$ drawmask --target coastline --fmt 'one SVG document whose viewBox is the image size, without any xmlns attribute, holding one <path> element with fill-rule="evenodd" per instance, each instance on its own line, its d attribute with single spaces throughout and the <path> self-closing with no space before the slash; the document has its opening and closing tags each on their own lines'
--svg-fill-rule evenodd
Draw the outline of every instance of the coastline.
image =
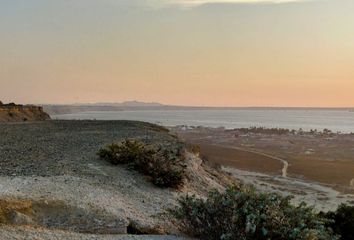
<svg viewBox="0 0 354 240">
<path fill-rule="evenodd" d="M 80 120 L 87 120 L 91 119 L 104 120 L 138 120 L 153 123 L 170 127 L 181 126 L 181 125 L 188 126 L 232 129 L 237 128 L 262 127 L 271 128 L 281 128 L 298 130 L 301 128 L 305 131 L 309 131 L 312 129 L 316 129 L 320 131 L 324 129 L 329 129 L 335 132 L 349 133 L 354 132 L 354 124 L 353 126 L 354 112 L 340 109 L 334 110 L 304 110 L 300 109 L 296 110 L 260 110 L 248 109 L 218 110 L 212 109 L 196 110 L 192 109 L 186 110 L 152 110 L 147 108 L 144 110 L 104 111 L 87 111 L 79 113 L 75 113 L 59 115 L 52 115 L 53 119 Z"/>
</svg>

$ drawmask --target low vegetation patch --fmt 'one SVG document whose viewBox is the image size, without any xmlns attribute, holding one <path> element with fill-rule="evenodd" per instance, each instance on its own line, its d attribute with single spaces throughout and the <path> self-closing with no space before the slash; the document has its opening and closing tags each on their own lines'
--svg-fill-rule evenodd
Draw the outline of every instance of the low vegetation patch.
<svg viewBox="0 0 354 240">
<path fill-rule="evenodd" d="M 281 135 L 296 134 L 296 130 L 291 130 L 283 128 L 274 128 L 256 127 L 252 127 L 248 128 L 239 128 L 234 130 L 236 130 L 242 134 L 248 134 L 250 133 L 255 134 L 272 134 Z"/>
<path fill-rule="evenodd" d="M 248 128 L 239 128 L 232 130 L 227 130 L 230 131 L 235 131 L 239 133 L 240 134 L 258 134 L 279 135 L 307 135 L 307 134 L 320 136 L 329 137 L 336 135 L 331 130 L 327 129 L 326 128 L 322 130 L 312 129 L 310 131 L 306 131 L 301 128 L 297 130 L 292 129 L 292 130 L 284 128 L 276 128 L 256 127 L 252 127 Z"/>
<path fill-rule="evenodd" d="M 211 240 L 221 239 L 226 240 L 236 239 L 243 240 L 266 240 L 270 239 L 275 240 L 324 240 L 337 239 L 330 229 L 326 227 L 328 220 L 315 213 L 313 209 L 303 204 L 296 206 L 290 205 L 290 197 L 286 198 L 272 193 L 260 193 L 250 188 L 242 187 L 243 188 L 229 187 L 225 192 L 211 191 L 207 199 L 201 199 L 194 196 L 188 196 L 184 197 L 179 200 L 179 205 L 176 209 L 172 210 L 172 214 L 180 221 L 184 229 L 194 236 L 202 239 Z"/>
<path fill-rule="evenodd" d="M 115 165 L 124 164 L 128 165 L 132 169 L 136 170 L 141 173 L 147 176 L 151 179 L 152 183 L 160 187 L 169 187 L 176 188 L 182 185 L 185 175 L 185 169 L 183 149 L 180 147 L 170 148 L 148 144 L 138 140 L 128 140 L 128 139 L 118 143 L 113 143 L 101 149 L 98 153 L 101 159 L 103 159 Z"/>
<path fill-rule="evenodd" d="M 322 213 L 324 217 L 325 217 L 331 220 L 328 225 L 328 226 L 332 228 L 335 233 L 341 236 L 340 239 L 343 240 L 353 240 L 354 238 L 354 206 L 350 206 L 343 204 L 339 206 L 339 208 L 334 212 Z"/>
</svg>

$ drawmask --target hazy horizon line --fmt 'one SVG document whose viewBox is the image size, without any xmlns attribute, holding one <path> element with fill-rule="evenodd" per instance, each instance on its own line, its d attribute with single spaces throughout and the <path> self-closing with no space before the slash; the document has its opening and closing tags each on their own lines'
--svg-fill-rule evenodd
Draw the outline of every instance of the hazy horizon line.
<svg viewBox="0 0 354 240">
<path fill-rule="evenodd" d="M 191 108 L 226 108 L 230 109 L 234 108 L 253 109 L 259 108 L 257 109 L 350 109 L 354 109 L 354 106 L 287 106 L 273 105 L 275 106 L 268 105 L 264 105 L 236 106 L 229 106 L 221 105 L 217 106 L 209 105 L 193 105 L 173 104 L 163 103 L 156 101 L 148 101 L 130 100 L 120 101 L 112 101 L 86 102 L 59 103 L 54 103 L 32 102 L 28 103 L 22 102 L 15 102 L 16 104 L 23 105 L 56 106 L 90 106 L 94 105 L 107 106 L 117 105 L 121 104 L 134 103 L 143 104 L 141 105 L 134 105 L 136 106 L 131 105 L 127 105 L 124 107 L 170 107 Z M 13 103 L 13 101 L 3 101 L 4 104 L 9 103 Z M 147 104 L 156 104 L 150 106 Z"/>
<path fill-rule="evenodd" d="M 82 106 L 86 106 L 102 104 L 101 106 L 104 106 L 117 104 L 122 104 L 131 102 L 135 102 L 143 104 L 158 104 L 162 107 L 166 107 L 197 108 L 227 108 L 231 109 L 234 108 L 247 109 L 245 108 L 252 109 L 257 109 L 255 108 L 262 109 L 354 109 L 354 106 L 278 106 L 261 106 L 263 105 L 255 106 L 221 106 L 199 105 L 190 105 L 168 104 L 162 103 L 155 101 L 146 101 L 148 102 L 133 100 L 126 100 L 128 101 L 116 102 L 88 102 L 66 103 L 35 103 L 32 105 L 41 105 L 64 106 L 73 106 L 77 105 Z M 145 106 L 134 106 L 137 107 L 159 107 L 157 106 Z M 127 105 L 126 107 L 135 107 Z"/>
</svg>

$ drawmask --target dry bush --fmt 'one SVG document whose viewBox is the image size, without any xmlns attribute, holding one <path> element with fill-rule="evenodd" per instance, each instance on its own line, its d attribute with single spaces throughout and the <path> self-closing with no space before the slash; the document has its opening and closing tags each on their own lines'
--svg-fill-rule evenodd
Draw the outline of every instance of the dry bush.
<svg viewBox="0 0 354 240">
<path fill-rule="evenodd" d="M 149 176 L 153 184 L 160 187 L 166 187 L 177 188 L 184 183 L 183 182 L 185 175 L 185 169 L 183 149 L 179 148 L 173 149 L 169 149 L 147 144 L 137 140 L 124 140 L 123 142 L 111 144 L 99 150 L 98 155 L 103 159 L 115 165 L 121 164 L 125 164 L 129 166 L 129 168 L 133 169 L 147 176 Z"/>
<path fill-rule="evenodd" d="M 313 209 L 303 204 L 297 207 L 290 204 L 290 198 L 285 198 L 275 194 L 260 193 L 251 188 L 235 187 L 229 187 L 225 192 L 211 191 L 207 199 L 201 199 L 194 196 L 190 196 L 184 197 L 179 200 L 179 206 L 171 212 L 180 222 L 184 229 L 189 233 L 201 239 L 210 240 L 220 239 L 227 240 L 239 239 L 240 240 L 266 240 L 270 239 L 275 240 L 328 240 L 337 239 L 329 228 L 326 227 L 327 220 L 315 213 Z"/>
</svg>

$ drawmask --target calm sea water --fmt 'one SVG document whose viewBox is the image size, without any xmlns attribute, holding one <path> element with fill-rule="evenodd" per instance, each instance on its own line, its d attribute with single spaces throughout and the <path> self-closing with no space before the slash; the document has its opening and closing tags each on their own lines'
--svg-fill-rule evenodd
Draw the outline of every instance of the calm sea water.
<svg viewBox="0 0 354 240">
<path fill-rule="evenodd" d="M 250 127 L 254 126 L 273 127 L 296 129 L 302 128 L 305 130 L 315 129 L 322 130 L 326 128 L 336 132 L 339 131 L 344 133 L 354 132 L 354 113 L 346 110 L 156 110 L 152 111 L 126 111 L 104 112 L 88 112 L 51 116 L 55 119 L 69 119 L 84 120 L 88 119 L 105 120 L 135 120 L 151 122 L 167 126 L 185 125 L 192 126 L 219 127 L 231 128 Z"/>
</svg>

